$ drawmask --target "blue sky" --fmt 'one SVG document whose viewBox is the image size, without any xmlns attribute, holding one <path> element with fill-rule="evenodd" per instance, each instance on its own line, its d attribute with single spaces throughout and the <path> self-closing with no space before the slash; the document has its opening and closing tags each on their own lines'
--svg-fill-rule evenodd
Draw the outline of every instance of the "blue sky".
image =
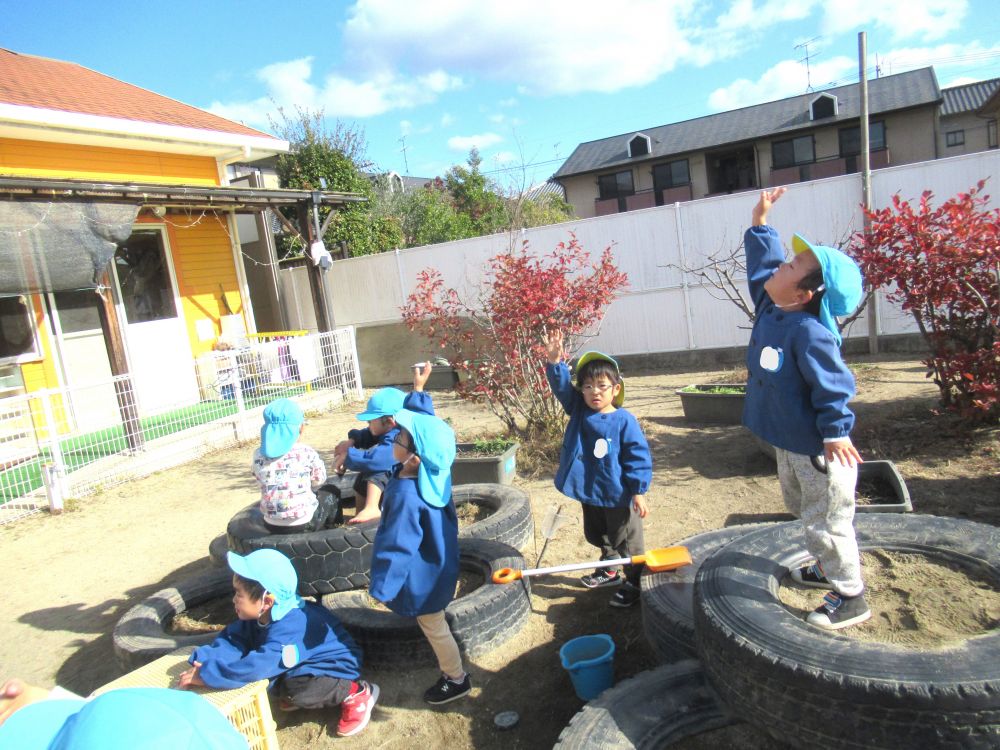
<svg viewBox="0 0 1000 750">
<path fill-rule="evenodd" d="M 380 168 L 431 177 L 464 160 L 471 145 L 480 147 L 485 170 L 510 189 L 548 178 L 579 143 L 788 96 L 857 80 L 857 32 L 867 31 L 871 76 L 877 63 L 883 76 L 933 64 L 942 86 L 1000 76 L 1000 17 L 995 0 L 620 0 L 616 3 L 566 0 L 359 0 L 355 2 L 177 1 L 156 5 L 131 1 L 0 0 L 0 47 L 74 62 L 266 131 L 276 102 L 290 111 L 299 105 L 362 126 L 369 142 L 368 155 Z"/>
</svg>

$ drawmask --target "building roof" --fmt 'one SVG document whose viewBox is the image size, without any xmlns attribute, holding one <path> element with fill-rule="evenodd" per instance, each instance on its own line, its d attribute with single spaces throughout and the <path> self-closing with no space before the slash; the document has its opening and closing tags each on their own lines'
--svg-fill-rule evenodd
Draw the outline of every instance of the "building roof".
<svg viewBox="0 0 1000 750">
<path fill-rule="evenodd" d="M 941 114 L 945 116 L 977 111 L 1000 87 L 1000 77 L 961 85 L 941 89 L 943 100 Z"/>
<path fill-rule="evenodd" d="M 607 169 L 621 165 L 660 159 L 673 155 L 706 150 L 725 145 L 812 128 L 816 126 L 856 120 L 860 115 L 860 86 L 856 83 L 680 122 L 627 133 L 580 144 L 554 175 L 555 179 Z M 868 81 L 869 115 L 875 115 L 941 102 L 941 94 L 933 68 L 929 67 Z M 810 103 L 821 94 L 835 95 L 838 101 L 838 113 L 818 121 L 810 121 Z M 641 157 L 628 158 L 628 142 L 637 131 L 650 138 L 650 153 Z"/>
<path fill-rule="evenodd" d="M 248 136 L 269 138 L 273 136 L 87 68 L 75 63 L 24 54 L 0 48 L 0 103 L 205 130 Z"/>
<path fill-rule="evenodd" d="M 531 187 L 526 193 L 526 197 L 530 200 L 537 200 L 549 195 L 553 195 L 563 200 L 567 199 L 564 186 L 552 178 L 547 181 Z"/>
</svg>

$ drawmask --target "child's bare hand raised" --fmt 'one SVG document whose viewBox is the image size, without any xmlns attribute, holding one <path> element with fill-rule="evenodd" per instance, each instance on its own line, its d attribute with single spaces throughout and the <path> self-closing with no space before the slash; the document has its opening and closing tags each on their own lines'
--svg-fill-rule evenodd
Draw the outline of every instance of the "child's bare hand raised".
<svg viewBox="0 0 1000 750">
<path fill-rule="evenodd" d="M 430 376 L 432 371 L 432 362 L 429 360 L 425 362 L 418 363 L 412 366 L 414 370 L 413 383 L 412 391 L 416 392 L 424 391 L 424 387 Z"/>
<path fill-rule="evenodd" d="M 554 329 L 548 332 L 545 343 L 547 359 L 550 364 L 556 364 L 563 360 L 563 332 L 559 329 Z"/>
<path fill-rule="evenodd" d="M 787 187 L 779 187 L 774 189 L 761 191 L 759 199 L 752 212 L 752 225 L 757 226 L 766 224 L 767 214 L 775 202 L 787 191 Z"/>
</svg>

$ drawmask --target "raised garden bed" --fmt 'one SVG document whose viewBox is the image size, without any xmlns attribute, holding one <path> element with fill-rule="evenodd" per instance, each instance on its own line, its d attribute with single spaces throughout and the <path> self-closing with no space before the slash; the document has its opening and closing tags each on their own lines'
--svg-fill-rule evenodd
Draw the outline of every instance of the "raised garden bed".
<svg viewBox="0 0 1000 750">
<path fill-rule="evenodd" d="M 685 419 L 692 422 L 719 424 L 741 424 L 746 390 L 745 385 L 729 384 L 693 384 L 675 392 L 681 399 Z"/>
<path fill-rule="evenodd" d="M 501 445 L 491 445 L 494 441 L 488 443 L 478 442 L 479 443 L 463 442 L 457 443 L 457 453 L 452 468 L 452 485 L 484 483 L 510 485 L 516 473 L 516 453 L 519 447 L 519 442 Z"/>
</svg>

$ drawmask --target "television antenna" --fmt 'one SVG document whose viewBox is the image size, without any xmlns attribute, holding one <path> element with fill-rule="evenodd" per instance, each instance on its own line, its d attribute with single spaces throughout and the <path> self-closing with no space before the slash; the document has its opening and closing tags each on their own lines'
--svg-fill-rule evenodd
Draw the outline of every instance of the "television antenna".
<svg viewBox="0 0 1000 750">
<path fill-rule="evenodd" d="M 407 148 L 405 140 L 405 134 L 398 139 L 402 146 L 400 150 L 403 154 L 405 171 L 407 175 L 409 174 L 408 163 L 406 152 L 407 152 Z"/>
<path fill-rule="evenodd" d="M 813 91 L 811 84 L 811 77 L 810 62 L 811 58 L 818 56 L 821 53 L 817 52 L 810 54 L 809 49 L 809 45 L 818 41 L 822 38 L 818 36 L 793 46 L 795 50 L 804 49 L 804 57 L 799 60 L 799 62 L 805 62 L 807 74 L 807 92 Z"/>
</svg>

